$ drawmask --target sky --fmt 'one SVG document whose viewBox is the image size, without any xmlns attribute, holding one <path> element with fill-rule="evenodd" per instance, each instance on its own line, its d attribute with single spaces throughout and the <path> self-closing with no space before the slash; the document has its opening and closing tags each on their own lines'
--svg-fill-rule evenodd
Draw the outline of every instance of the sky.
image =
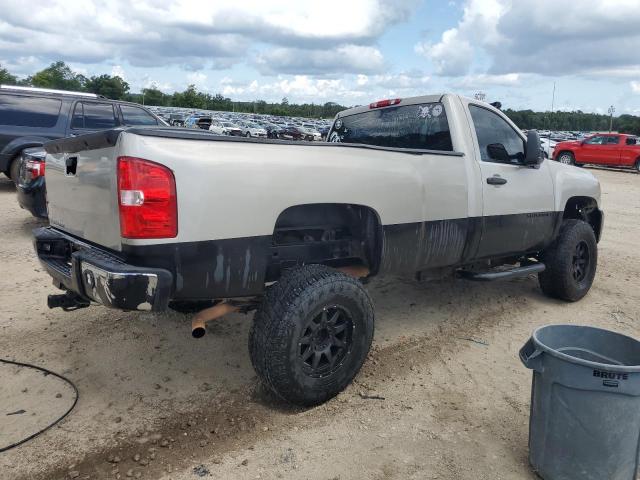
<svg viewBox="0 0 640 480">
<path fill-rule="evenodd" d="M 640 114 L 640 0 L 244 0 L 237 2 L 226 0 L 0 0 L 0 64 L 11 72 L 24 77 L 61 59 L 82 75 L 118 74 L 130 84 L 132 93 L 154 86 L 167 93 L 183 90 L 190 84 L 213 94 L 220 93 L 235 100 L 263 100 L 322 103 L 332 101 L 350 106 L 382 99 L 448 92 L 472 96 L 481 91 L 488 101 L 501 101 L 505 108 L 551 110 L 555 83 L 554 109 L 606 113 L 613 104 L 616 114 Z"/>
</svg>

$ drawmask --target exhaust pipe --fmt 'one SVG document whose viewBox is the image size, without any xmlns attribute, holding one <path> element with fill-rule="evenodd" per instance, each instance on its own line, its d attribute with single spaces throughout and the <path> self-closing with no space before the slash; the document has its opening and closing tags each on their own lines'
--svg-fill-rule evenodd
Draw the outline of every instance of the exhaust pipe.
<svg viewBox="0 0 640 480">
<path fill-rule="evenodd" d="M 204 336 L 206 332 L 206 323 L 219 318 L 229 313 L 239 311 L 240 307 L 226 302 L 222 302 L 214 306 L 198 312 L 192 320 L 192 336 L 195 338 L 200 338 Z"/>
</svg>

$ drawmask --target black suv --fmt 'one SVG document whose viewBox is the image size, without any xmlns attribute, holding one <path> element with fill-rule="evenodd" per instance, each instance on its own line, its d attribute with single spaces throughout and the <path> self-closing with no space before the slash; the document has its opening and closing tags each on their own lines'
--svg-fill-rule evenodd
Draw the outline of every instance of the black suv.
<svg viewBox="0 0 640 480">
<path fill-rule="evenodd" d="M 17 184 L 20 171 L 20 156 L 23 149 L 42 145 L 50 140 L 108 129 L 123 125 L 166 125 L 163 121 L 146 109 L 137 104 L 113 100 L 89 93 L 0 85 L 0 169 Z"/>
</svg>

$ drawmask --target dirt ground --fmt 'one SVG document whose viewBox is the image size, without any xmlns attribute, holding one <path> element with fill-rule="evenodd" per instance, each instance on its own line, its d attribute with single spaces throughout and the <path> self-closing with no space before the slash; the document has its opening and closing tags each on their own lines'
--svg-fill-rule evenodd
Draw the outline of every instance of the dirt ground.
<svg viewBox="0 0 640 480">
<path fill-rule="evenodd" d="M 124 313 L 97 306 L 69 313 L 46 309 L 46 295 L 55 291 L 32 252 L 30 232 L 39 223 L 18 207 L 12 185 L 3 178 L 0 188 L 0 357 L 37 364 L 68 376 L 81 392 L 76 409 L 56 427 L 22 446 L 0 454 L 0 479 L 131 478 L 160 479 L 398 479 L 535 479 L 526 459 L 531 372 L 521 365 L 517 353 L 536 327 L 552 323 L 591 324 L 640 337 L 640 253 L 640 176 L 632 173 L 591 169 L 601 182 L 606 215 L 597 276 L 590 294 L 579 303 L 568 304 L 546 298 L 541 293 L 534 277 L 488 284 L 452 280 L 426 284 L 398 278 L 376 278 L 368 287 L 376 304 L 376 333 L 371 357 L 351 387 L 323 406 L 306 410 L 285 406 L 260 387 L 251 368 L 246 347 L 251 316 L 234 315 L 211 325 L 204 339 L 191 339 L 189 317 L 178 313 L 161 314 Z M 36 430 L 65 411 L 73 398 L 73 392 L 54 378 L 0 364 L 0 447 Z M 22 408 L 26 413 L 8 416 Z"/>
</svg>

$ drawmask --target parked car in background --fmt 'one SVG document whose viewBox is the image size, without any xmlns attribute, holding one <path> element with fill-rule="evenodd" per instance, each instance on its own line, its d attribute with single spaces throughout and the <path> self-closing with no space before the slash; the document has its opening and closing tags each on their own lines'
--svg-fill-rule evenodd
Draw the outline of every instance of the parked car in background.
<svg viewBox="0 0 640 480">
<path fill-rule="evenodd" d="M 305 140 L 312 141 L 318 141 L 322 140 L 322 136 L 313 125 L 303 124 L 299 129 L 303 132 Z"/>
<path fill-rule="evenodd" d="M 227 131 L 223 124 L 217 120 L 213 120 L 211 123 L 209 127 L 209 131 L 219 135 L 228 135 Z"/>
<path fill-rule="evenodd" d="M 585 164 L 590 164 L 617 167 L 632 168 L 640 173 L 640 145 L 637 136 L 622 134 L 597 134 L 580 141 L 567 141 L 557 143 L 554 150 L 553 159 L 565 164 L 581 166 Z"/>
<path fill-rule="evenodd" d="M 20 171 L 20 162 L 22 151 L 27 148 L 41 146 L 50 140 L 83 134 L 124 125 L 139 126 L 162 126 L 167 124 L 141 105 L 113 100 L 89 93 L 36 88 L 0 85 L 0 169 L 17 184 Z"/>
<path fill-rule="evenodd" d="M 241 128 L 237 125 L 233 123 L 229 122 L 222 122 L 221 124 L 224 129 L 225 133 L 225 135 L 234 136 L 242 136 L 243 132 Z"/>
<path fill-rule="evenodd" d="M 557 142 L 548 138 L 541 138 L 541 146 L 543 150 L 546 159 L 547 158 L 551 158 L 553 154 L 555 146 L 556 146 Z"/>
<path fill-rule="evenodd" d="M 281 130 L 279 134 L 279 138 L 293 140 L 300 140 L 304 139 L 305 134 L 297 127 L 293 125 L 285 125 Z"/>
<path fill-rule="evenodd" d="M 186 118 L 184 126 L 187 128 L 192 128 L 196 129 L 209 130 L 212 123 L 212 117 L 210 116 L 197 115 L 193 115 Z"/>
<path fill-rule="evenodd" d="M 45 181 L 45 159 L 46 153 L 43 147 L 31 147 L 22 151 L 21 156 L 19 176 L 16 188 L 19 205 L 31 213 L 34 217 L 47 218 L 46 192 Z"/>
<path fill-rule="evenodd" d="M 184 126 L 186 118 L 183 114 L 175 113 L 173 113 L 169 115 L 169 125 L 174 126 Z"/>
<path fill-rule="evenodd" d="M 262 127 L 254 123 L 250 122 L 245 122 L 241 127 L 243 134 L 243 136 L 247 137 L 251 137 L 266 138 L 267 136 L 267 131 Z"/>
<path fill-rule="evenodd" d="M 282 127 L 274 123 L 270 123 L 266 122 L 262 124 L 263 128 L 266 130 L 267 134 L 267 138 L 275 139 L 280 138 L 280 135 L 282 131 Z"/>
</svg>

